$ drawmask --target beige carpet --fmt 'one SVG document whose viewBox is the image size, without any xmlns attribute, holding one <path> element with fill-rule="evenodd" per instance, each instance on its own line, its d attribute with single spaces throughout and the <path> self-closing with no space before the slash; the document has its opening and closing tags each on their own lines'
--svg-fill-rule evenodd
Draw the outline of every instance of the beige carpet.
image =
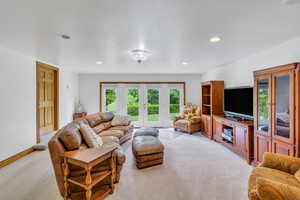
<svg viewBox="0 0 300 200">
<path fill-rule="evenodd" d="M 115 193 L 107 198 L 109 200 L 240 200 L 247 199 L 247 181 L 251 168 L 244 160 L 221 145 L 207 139 L 199 134 L 190 135 L 179 132 L 174 132 L 173 129 L 161 129 L 160 138 L 165 145 L 165 165 L 139 170 L 135 166 L 131 150 L 130 141 L 124 145 L 127 157 L 127 160 L 123 169 L 120 182 L 116 187 Z M 52 169 L 48 152 L 35 152 L 11 165 L 0 170 L 0 200 L 61 200 L 56 184 Z"/>
</svg>

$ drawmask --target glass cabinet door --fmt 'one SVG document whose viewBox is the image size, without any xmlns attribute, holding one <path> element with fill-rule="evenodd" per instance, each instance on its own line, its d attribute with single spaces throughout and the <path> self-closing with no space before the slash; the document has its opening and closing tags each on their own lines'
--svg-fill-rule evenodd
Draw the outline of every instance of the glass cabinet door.
<svg viewBox="0 0 300 200">
<path fill-rule="evenodd" d="M 257 96 L 257 127 L 258 131 L 266 135 L 269 135 L 270 131 L 270 98 L 271 100 L 270 93 L 270 78 L 268 77 L 261 77 L 256 80 L 257 82 L 257 92 L 256 90 Z"/>
<path fill-rule="evenodd" d="M 291 127 L 291 119 L 293 115 L 293 112 L 292 107 L 293 101 L 291 101 L 293 97 L 293 91 L 291 87 L 291 82 L 293 78 L 289 73 L 288 71 L 287 73 L 274 74 L 273 78 L 273 82 L 274 84 L 273 89 L 274 117 L 273 122 L 274 126 L 274 130 L 273 133 L 275 137 L 279 137 L 283 140 L 284 140 L 288 141 L 294 139 L 292 138 Z"/>
</svg>

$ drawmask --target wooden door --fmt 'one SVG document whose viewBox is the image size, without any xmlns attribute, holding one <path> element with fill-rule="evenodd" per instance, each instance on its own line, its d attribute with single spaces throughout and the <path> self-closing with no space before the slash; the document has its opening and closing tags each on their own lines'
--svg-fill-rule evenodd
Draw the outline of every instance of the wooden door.
<svg viewBox="0 0 300 200">
<path fill-rule="evenodd" d="M 221 135 L 223 130 L 222 129 L 222 123 L 219 122 L 215 119 L 213 119 L 213 138 L 215 141 L 222 142 L 222 135 Z"/>
<path fill-rule="evenodd" d="M 58 127 L 58 69 L 42 63 L 38 62 L 37 63 L 37 117 L 37 121 L 38 143 L 39 141 L 39 136 L 46 134 L 57 129 Z"/>
<path fill-rule="evenodd" d="M 278 140 L 272 140 L 272 151 L 273 153 L 277 153 L 290 156 L 295 156 L 295 150 L 294 145 L 292 145 L 282 142 Z"/>
<path fill-rule="evenodd" d="M 272 117 L 273 115 L 272 122 L 272 137 L 282 141 L 290 144 L 294 144 L 294 86 L 294 70 L 288 70 L 284 71 L 278 72 L 272 74 Z"/>
<path fill-rule="evenodd" d="M 272 151 L 271 138 L 269 137 L 264 136 L 257 134 L 255 134 L 254 143 L 254 158 L 256 163 L 259 163 L 263 161 L 263 154 L 266 152 L 270 152 Z"/>
</svg>

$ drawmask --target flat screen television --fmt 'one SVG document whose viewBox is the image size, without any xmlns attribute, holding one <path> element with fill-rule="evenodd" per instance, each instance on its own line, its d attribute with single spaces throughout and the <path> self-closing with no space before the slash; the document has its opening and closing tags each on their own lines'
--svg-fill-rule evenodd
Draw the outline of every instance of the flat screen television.
<svg viewBox="0 0 300 200">
<path fill-rule="evenodd" d="M 251 87 L 243 87 L 239 88 L 229 88 L 224 90 L 224 108 L 225 114 L 244 118 L 248 118 L 253 119 L 253 88 Z"/>
</svg>

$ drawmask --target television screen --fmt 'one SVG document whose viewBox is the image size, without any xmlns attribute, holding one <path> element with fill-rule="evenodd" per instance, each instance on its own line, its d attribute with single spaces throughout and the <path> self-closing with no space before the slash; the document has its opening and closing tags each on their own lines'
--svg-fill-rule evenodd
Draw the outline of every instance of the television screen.
<svg viewBox="0 0 300 200">
<path fill-rule="evenodd" d="M 252 86 L 247 88 L 239 88 L 225 89 L 224 92 L 224 108 L 225 112 L 229 112 L 231 113 L 245 115 L 253 117 L 253 90 Z"/>
</svg>

